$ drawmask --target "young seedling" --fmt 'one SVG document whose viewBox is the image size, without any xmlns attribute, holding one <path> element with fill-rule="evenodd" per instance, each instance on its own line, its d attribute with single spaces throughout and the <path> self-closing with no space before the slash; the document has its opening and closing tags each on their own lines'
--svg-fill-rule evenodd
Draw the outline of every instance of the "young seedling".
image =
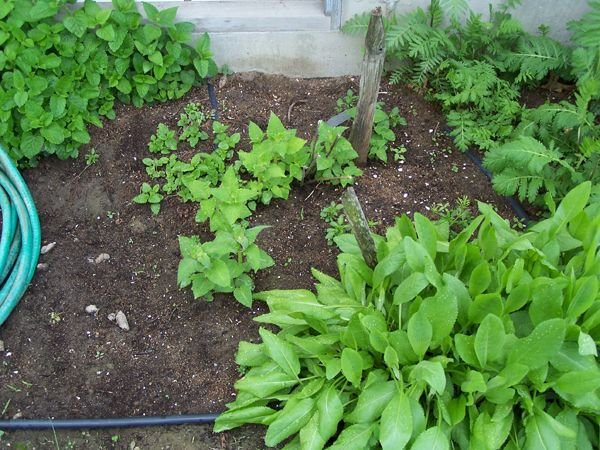
<svg viewBox="0 0 600 450">
<path fill-rule="evenodd" d="M 147 183 L 143 183 L 141 187 L 141 192 L 131 200 L 138 204 L 149 204 L 152 212 L 155 215 L 159 214 L 160 210 L 160 204 L 163 198 L 163 195 L 159 193 L 160 186 L 158 184 L 153 186 Z"/>
</svg>

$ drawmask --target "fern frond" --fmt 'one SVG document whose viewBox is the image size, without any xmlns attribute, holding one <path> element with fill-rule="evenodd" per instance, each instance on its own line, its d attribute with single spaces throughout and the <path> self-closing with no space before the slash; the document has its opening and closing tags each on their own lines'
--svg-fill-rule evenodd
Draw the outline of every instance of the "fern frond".
<svg viewBox="0 0 600 450">
<path fill-rule="evenodd" d="M 442 23 L 444 17 L 442 8 L 440 4 L 440 0 L 431 0 L 430 4 L 428 8 L 429 18 L 429 26 L 433 28 L 439 27 Z"/>
<path fill-rule="evenodd" d="M 521 37 L 518 42 L 516 51 L 504 53 L 504 64 L 507 71 L 514 72 L 518 72 L 515 82 L 519 83 L 536 80 L 541 81 L 547 76 L 550 71 L 558 71 L 567 67 L 569 62 L 570 56 L 568 50 L 558 42 L 546 36 L 539 36 L 527 35 Z"/>
<path fill-rule="evenodd" d="M 577 46 L 584 47 L 596 47 L 600 46 L 600 0 L 593 0 L 588 2 L 591 9 L 591 11 L 585 14 L 580 20 L 572 21 L 567 24 L 567 28 L 571 31 L 573 43 Z"/>
<path fill-rule="evenodd" d="M 440 6 L 452 20 L 460 20 L 464 18 L 468 13 L 470 9 L 469 4 L 467 0 L 440 0 Z"/>
<path fill-rule="evenodd" d="M 517 140 L 509 142 L 488 151 L 484 159 L 484 166 L 493 173 L 492 184 L 497 191 L 504 195 L 512 195 L 517 194 L 520 200 L 527 200 L 533 203 L 543 188 L 555 196 L 556 188 L 556 180 L 566 172 L 573 173 L 574 171 L 570 165 L 562 159 L 561 153 L 556 149 L 552 143 L 547 147 L 536 139 L 524 136 L 520 136 Z"/>
<path fill-rule="evenodd" d="M 572 75 L 577 79 L 579 83 L 586 81 L 586 80 L 600 77 L 600 46 L 598 47 L 580 47 L 574 50 L 572 54 L 571 63 L 572 68 L 571 71 Z"/>
<path fill-rule="evenodd" d="M 342 25 L 341 30 L 343 32 L 351 35 L 355 35 L 366 34 L 371 16 L 370 12 L 366 12 L 361 14 L 358 14 L 349 19 Z"/>
</svg>

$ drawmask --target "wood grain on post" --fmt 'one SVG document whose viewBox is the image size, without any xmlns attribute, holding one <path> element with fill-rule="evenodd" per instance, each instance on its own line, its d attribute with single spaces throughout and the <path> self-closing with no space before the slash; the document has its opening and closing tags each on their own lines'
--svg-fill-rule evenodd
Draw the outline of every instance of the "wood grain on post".
<svg viewBox="0 0 600 450">
<path fill-rule="evenodd" d="M 347 217 L 364 259 L 369 267 L 374 268 L 377 263 L 375 244 L 370 231 L 369 225 L 354 189 L 349 186 L 342 196 L 342 204 Z"/>
<path fill-rule="evenodd" d="M 356 116 L 352 128 L 350 136 L 350 142 L 359 155 L 357 161 L 360 166 L 366 164 L 372 132 L 374 115 L 385 56 L 384 28 L 381 8 L 379 7 L 372 11 L 365 42 L 366 52 L 363 62 L 359 90 L 359 97 Z"/>
</svg>

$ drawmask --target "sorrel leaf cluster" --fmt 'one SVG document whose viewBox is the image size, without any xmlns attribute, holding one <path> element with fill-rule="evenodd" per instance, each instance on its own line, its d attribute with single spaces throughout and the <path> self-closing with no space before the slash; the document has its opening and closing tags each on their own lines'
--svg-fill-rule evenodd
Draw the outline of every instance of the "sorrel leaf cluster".
<svg viewBox="0 0 600 450">
<path fill-rule="evenodd" d="M 91 124 L 102 128 L 102 117 L 115 118 L 114 104 L 116 100 L 140 106 L 151 101 L 163 101 L 180 98 L 202 79 L 216 74 L 217 68 L 211 57 L 209 35 L 202 36 L 192 48 L 190 44 L 193 23 L 175 23 L 176 8 L 168 8 L 161 11 L 149 3 L 142 4 L 148 21 L 143 21 L 135 0 L 113 0 L 113 9 L 102 9 L 94 0 L 86 0 L 81 7 L 66 4 L 74 1 L 60 0 L 21 0 L 5 2 L 0 11 L 0 121 L 0 140 L 8 150 L 12 158 L 23 166 L 34 165 L 40 155 L 55 155 L 62 159 L 77 156 L 79 147 L 91 140 L 86 127 Z"/>
<path fill-rule="evenodd" d="M 277 334 L 261 327 L 261 343 L 241 342 L 236 360 L 246 374 L 236 383 L 237 397 L 215 423 L 216 432 L 251 423 L 267 425 L 265 444 L 272 447 L 290 438 L 284 449 L 425 449 L 436 448 L 485 449 L 594 448 L 598 446 L 600 407 L 600 368 L 597 358 L 597 343 L 600 338 L 600 203 L 589 203 L 591 185 L 587 181 L 568 193 L 553 215 L 525 232 L 514 231 L 488 204 L 479 203 L 480 215 L 450 241 L 448 227 L 415 213 L 414 221 L 403 215 L 384 237 L 376 236 L 378 264 L 373 268 L 367 266 L 352 235 L 336 238 L 342 252 L 338 258 L 339 280 L 315 270 L 316 294 L 307 290 L 280 290 L 258 293 L 254 297 L 265 301 L 270 311 L 255 320 L 278 327 Z"/>
</svg>

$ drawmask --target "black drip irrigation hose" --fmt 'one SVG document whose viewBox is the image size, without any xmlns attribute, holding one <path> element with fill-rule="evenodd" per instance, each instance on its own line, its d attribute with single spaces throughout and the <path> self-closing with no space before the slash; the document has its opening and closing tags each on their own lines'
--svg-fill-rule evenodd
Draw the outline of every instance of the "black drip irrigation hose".
<svg viewBox="0 0 600 450">
<path fill-rule="evenodd" d="M 211 117 L 213 121 L 215 121 L 219 119 L 218 107 L 218 103 L 214 86 L 211 80 L 209 80 L 207 84 L 207 88 L 209 99 L 211 106 Z"/>
<path fill-rule="evenodd" d="M 213 423 L 219 414 L 193 414 L 191 415 L 155 416 L 141 416 L 114 418 L 80 419 L 26 419 L 6 420 L 0 421 L 0 429 L 13 431 L 18 430 L 37 430 L 84 429 L 117 428 L 123 428 L 153 426 L 169 426 Z"/>
</svg>

